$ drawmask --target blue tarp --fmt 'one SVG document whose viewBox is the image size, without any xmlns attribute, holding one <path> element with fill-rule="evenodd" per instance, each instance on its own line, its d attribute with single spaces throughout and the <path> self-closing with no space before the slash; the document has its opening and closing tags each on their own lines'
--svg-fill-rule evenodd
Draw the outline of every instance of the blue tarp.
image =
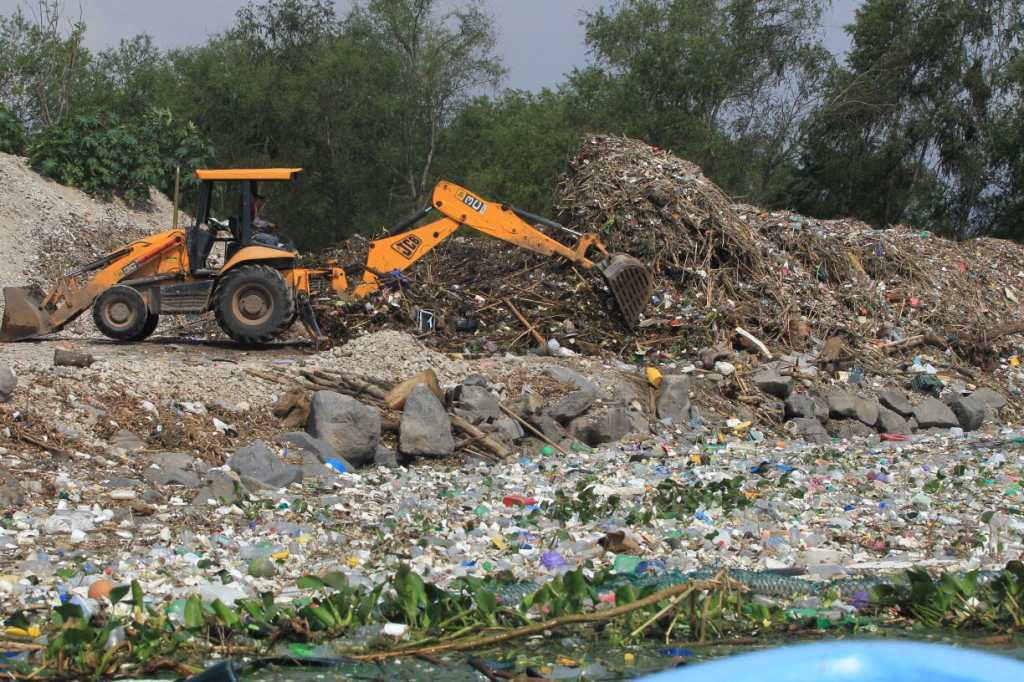
<svg viewBox="0 0 1024 682">
<path fill-rule="evenodd" d="M 676 669 L 645 678 L 645 682 L 1005 682 L 1024 679 L 1024 662 L 981 652 L 942 645 L 907 642 L 834 642 L 790 646 L 752 653 Z"/>
</svg>

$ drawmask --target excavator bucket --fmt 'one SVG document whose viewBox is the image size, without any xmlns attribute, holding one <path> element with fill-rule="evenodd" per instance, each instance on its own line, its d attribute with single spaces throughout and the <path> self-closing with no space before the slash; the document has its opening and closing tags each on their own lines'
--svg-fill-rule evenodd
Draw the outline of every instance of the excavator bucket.
<svg viewBox="0 0 1024 682">
<path fill-rule="evenodd" d="M 631 328 L 638 324 L 640 316 L 650 300 L 654 287 L 653 275 L 638 259 L 625 254 L 613 254 L 597 265 L 613 295 L 620 314 L 627 326 Z"/>
<path fill-rule="evenodd" d="M 4 307 L 2 325 L 0 329 L 0 342 L 16 341 L 50 333 L 52 329 L 48 316 L 43 312 L 41 301 L 29 287 L 5 287 L 3 291 L 4 297 Z"/>
</svg>

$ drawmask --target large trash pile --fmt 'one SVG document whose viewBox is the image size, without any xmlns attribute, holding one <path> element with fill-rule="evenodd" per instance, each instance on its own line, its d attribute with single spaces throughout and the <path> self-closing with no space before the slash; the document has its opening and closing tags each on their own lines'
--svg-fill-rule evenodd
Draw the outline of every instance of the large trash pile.
<svg viewBox="0 0 1024 682">
<path fill-rule="evenodd" d="M 656 350 L 693 352 L 732 340 L 737 326 L 747 329 L 770 347 L 814 352 L 827 338 L 840 337 L 848 356 L 930 345 L 978 360 L 998 342 L 1019 341 L 1019 301 L 1024 292 L 1024 249 L 1009 241 L 984 238 L 961 243 L 941 238 L 922 228 L 903 225 L 880 230 L 853 219 L 817 220 L 786 211 L 770 211 L 734 202 L 693 164 L 636 139 L 596 135 L 586 139 L 559 188 L 559 220 L 578 232 L 597 232 L 611 251 L 633 254 L 654 270 L 658 287 L 639 330 L 627 332 L 608 311 L 608 293 L 598 276 L 484 237 L 459 236 L 445 243 L 409 272 L 405 288 L 325 315 L 330 331 L 418 325 L 446 350 L 492 352 L 534 347 L 536 338 L 519 314 L 545 339 L 556 338 L 565 353 L 595 354 L 606 350 L 628 357 Z M 346 262 L 360 262 L 367 245 L 351 241 L 330 254 Z"/>
<path fill-rule="evenodd" d="M 788 212 L 772 212 L 732 202 L 693 165 L 643 142 L 626 138 L 597 136 L 587 139 L 560 188 L 562 220 L 579 231 L 597 231 L 613 250 L 627 251 L 647 260 L 655 268 L 662 289 L 675 295 L 672 301 L 655 308 L 653 314 L 669 317 L 682 301 L 716 309 L 725 317 L 761 335 L 764 342 L 804 348 L 812 334 L 822 340 L 839 332 L 855 345 L 872 345 L 901 340 L 915 334 L 930 334 L 959 343 L 986 332 L 990 334 L 1019 319 L 1018 290 L 1024 282 L 1024 249 L 1012 242 L 987 238 L 960 243 L 934 236 L 926 229 L 902 225 L 882 230 L 854 220 L 816 220 Z"/>
</svg>

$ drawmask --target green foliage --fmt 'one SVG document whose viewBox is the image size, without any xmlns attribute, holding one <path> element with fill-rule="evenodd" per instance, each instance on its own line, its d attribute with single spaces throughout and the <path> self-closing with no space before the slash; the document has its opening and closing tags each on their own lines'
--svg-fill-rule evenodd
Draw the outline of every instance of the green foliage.
<svg viewBox="0 0 1024 682">
<path fill-rule="evenodd" d="M 62 183 L 78 187 L 89 193 L 109 198 L 115 194 L 125 197 L 128 201 L 139 202 L 148 198 L 150 185 L 157 176 L 156 149 L 129 127 L 121 125 L 111 114 L 74 116 L 46 129 L 31 142 L 28 150 L 31 163 L 38 171 Z"/>
<path fill-rule="evenodd" d="M 0 17 L 0 100 L 31 130 L 55 124 L 75 111 L 79 97 L 93 89 L 89 72 L 90 52 L 82 46 L 86 27 L 80 22 L 70 22 L 62 15 L 63 5 L 59 0 L 41 0 L 28 17 L 18 5 L 9 17 Z"/>
<path fill-rule="evenodd" d="M 620 497 L 613 495 L 601 500 L 595 491 L 596 479 L 588 478 L 577 483 L 575 493 L 571 495 L 562 489 L 556 489 L 554 501 L 543 504 L 544 512 L 549 518 L 564 522 L 577 518 L 580 523 L 587 523 L 598 518 L 605 518 L 613 513 L 618 509 L 620 502 Z"/>
<path fill-rule="evenodd" d="M 1005 203 L 997 191 L 1002 179 L 993 159 L 1006 142 L 995 122 L 1021 102 L 1006 76 L 1014 53 L 1020 49 L 1020 4 L 1002 0 L 986 3 L 951 0 L 912 2 L 905 0 L 869 0 L 857 12 L 855 24 L 847 28 L 854 42 L 845 66 L 834 70 L 825 86 L 825 104 L 813 113 L 804 125 L 800 173 L 792 188 L 800 209 L 824 217 L 853 214 L 880 225 L 911 221 L 962 238 L 994 230 L 1003 221 L 995 207 Z M 1014 166 L 1002 159 L 1004 172 Z"/>
<path fill-rule="evenodd" d="M 209 656 L 213 645 L 269 645 L 279 641 L 319 642 L 341 638 L 352 628 L 398 622 L 408 625 L 413 639 L 399 645 L 413 652 L 418 645 L 473 641 L 484 627 L 502 630 L 543 622 L 553 629 L 553 620 L 577 614 L 591 614 L 602 642 L 619 643 L 694 641 L 791 632 L 793 620 L 809 620 L 819 627 L 874 628 L 915 626 L 929 629 L 975 627 L 996 632 L 1021 627 L 1024 566 L 1015 560 L 985 582 L 977 572 L 934 576 L 919 568 L 869 591 L 875 614 L 831 622 L 816 609 L 790 609 L 758 599 L 728 583 L 680 587 L 676 594 L 645 602 L 661 588 L 653 584 L 637 586 L 617 575 L 576 569 L 557 576 L 510 608 L 498 599 L 499 580 L 467 577 L 454 581 L 448 589 L 440 589 L 406 567 L 400 567 L 390 582 L 371 589 L 351 586 L 341 573 L 301 577 L 298 588 L 312 592 L 283 605 L 269 591 L 254 599 L 240 599 L 232 607 L 217 600 L 205 606 L 197 595 L 170 605 L 147 602 L 138 583 L 116 588 L 115 604 L 131 593 L 131 608 L 101 609 L 86 619 L 80 606 L 67 602 L 49 612 L 15 613 L 4 622 L 7 627 L 27 628 L 38 624 L 48 638 L 38 660 L 11 663 L 13 671 L 42 680 L 125 674 L 169 659 L 198 669 Z M 616 607 L 635 607 L 613 618 L 600 616 L 609 592 L 614 592 Z M 114 635 L 127 639 L 127 646 L 108 646 Z M 831 592 L 825 598 L 826 603 L 841 595 Z"/>
<path fill-rule="evenodd" d="M 439 175 L 452 178 L 471 188 L 478 188 L 488 196 L 539 214 L 551 213 L 557 181 L 579 148 L 582 134 L 580 126 L 570 118 L 573 114 L 566 92 L 546 90 L 536 94 L 511 90 L 496 98 L 479 97 L 466 106 L 443 134 L 437 164 Z"/>
<path fill-rule="evenodd" d="M 15 154 L 20 154 L 24 151 L 26 139 L 26 135 L 24 130 L 20 123 L 10 110 L 0 104 L 0 152 Z"/>
<path fill-rule="evenodd" d="M 483 89 L 496 87 L 505 71 L 493 51 L 497 38 L 492 20 L 475 4 L 467 3 L 445 12 L 441 0 L 368 0 L 364 6 L 358 6 L 346 22 L 348 30 L 366 31 L 378 58 L 392 64 L 389 96 L 396 105 L 393 114 L 396 126 L 391 132 L 397 142 L 399 178 L 404 185 L 414 206 L 419 209 L 426 204 L 433 180 L 433 162 L 444 126 L 460 110 L 471 95 Z"/>
<path fill-rule="evenodd" d="M 690 158 L 729 191 L 757 200 L 767 201 L 793 157 L 797 128 L 803 114 L 816 104 L 817 83 L 832 59 L 821 43 L 819 33 L 823 4 L 820 0 L 623 0 L 586 17 L 587 42 L 597 63 L 572 75 L 569 82 L 578 93 L 579 106 L 596 113 L 600 129 L 626 132 Z"/>
<path fill-rule="evenodd" d="M 658 484 L 652 506 L 660 518 L 688 518 L 700 509 L 721 508 L 724 514 L 729 514 L 736 509 L 743 509 L 750 505 L 750 500 L 743 494 L 742 487 L 744 480 L 743 476 L 729 479 L 691 483 L 680 483 L 668 477 Z"/>
<path fill-rule="evenodd" d="M 156 47 L 151 36 L 142 34 L 120 41 L 117 47 L 105 50 L 94 56 L 89 62 L 89 78 L 94 86 L 79 96 L 77 108 L 89 110 L 109 110 L 123 120 L 136 120 L 145 117 L 156 107 L 166 107 L 177 97 L 182 96 L 171 64 L 166 54 Z"/>
<path fill-rule="evenodd" d="M 196 168 L 206 163 L 212 156 L 212 148 L 193 125 L 177 126 L 168 113 L 153 111 L 137 123 L 124 123 L 109 112 L 71 117 L 44 130 L 32 139 L 28 147 L 30 162 L 40 172 L 62 183 L 78 187 L 89 193 L 109 198 L 114 195 L 121 196 L 131 203 L 149 201 L 149 187 L 157 186 L 166 190 L 173 185 L 173 168 L 180 165 L 186 177 Z"/>
<path fill-rule="evenodd" d="M 1024 65 L 1020 3 L 955 0 L 867 0 L 848 29 L 854 45 L 841 66 L 820 44 L 823 0 L 618 0 L 584 16 L 589 59 L 552 90 L 490 94 L 500 83 L 504 68 L 494 52 L 498 26 L 473 0 L 361 0 L 342 16 L 330 0 L 254 0 L 239 10 L 230 28 L 192 47 L 163 52 L 143 33 L 95 54 L 84 48 L 85 26 L 64 17 L 58 0 L 45 0 L 31 16 L 18 10 L 0 19 L 0 149 L 29 151 L 40 169 L 99 195 L 144 198 L 146 182 L 169 192 L 174 167 L 180 165 L 187 184 L 196 165 L 305 167 L 293 185 L 268 185 L 268 214 L 303 249 L 321 248 L 354 233 L 372 233 L 422 207 L 435 180 L 447 176 L 488 196 L 549 215 L 560 176 L 588 132 L 630 134 L 691 159 L 738 200 L 794 208 L 823 217 L 853 215 L 877 224 L 911 222 L 963 237 L 984 233 L 1021 238 L 1024 221 Z"/>
</svg>

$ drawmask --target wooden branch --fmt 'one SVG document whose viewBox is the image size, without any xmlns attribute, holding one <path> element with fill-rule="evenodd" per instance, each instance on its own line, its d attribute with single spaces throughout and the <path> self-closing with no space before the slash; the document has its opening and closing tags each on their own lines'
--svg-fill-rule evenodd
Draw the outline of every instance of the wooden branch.
<svg viewBox="0 0 1024 682">
<path fill-rule="evenodd" d="M 32 437 L 22 433 L 12 431 L 12 438 L 19 440 L 39 448 L 59 457 L 70 458 L 70 453 L 66 450 L 56 446 L 51 445 Z"/>
<path fill-rule="evenodd" d="M 253 368 L 245 368 L 244 371 L 250 375 L 264 380 L 279 384 L 288 386 L 297 383 L 292 379 Z"/>
<path fill-rule="evenodd" d="M 454 426 L 476 440 L 482 445 L 499 457 L 504 458 L 512 454 L 512 449 L 500 442 L 494 439 L 462 417 L 454 414 L 450 414 L 451 421 Z"/>
<path fill-rule="evenodd" d="M 966 337 L 960 341 L 960 345 L 965 348 L 976 349 L 988 345 L 1005 336 L 1024 333 L 1024 321 L 1016 321 L 988 329 L 983 330 L 976 334 Z"/>
<path fill-rule="evenodd" d="M 925 345 L 929 345 L 939 348 L 946 348 L 946 342 L 937 335 L 928 333 L 911 336 L 901 340 L 887 343 L 877 347 L 877 350 L 886 353 L 898 350 L 905 350 Z"/>
<path fill-rule="evenodd" d="M 536 329 L 523 315 L 513 303 L 510 299 L 506 298 L 504 302 L 527 329 L 540 346 L 546 346 L 546 340 Z"/>
<path fill-rule="evenodd" d="M 556 443 L 517 414 L 503 405 L 499 405 L 502 412 L 516 421 L 543 441 L 568 457 L 569 453 Z"/>
<path fill-rule="evenodd" d="M 637 346 L 642 348 L 675 341 L 685 340 L 691 337 L 688 335 L 676 335 L 674 336 L 669 336 L 646 340 L 641 340 L 637 342 Z"/>
<path fill-rule="evenodd" d="M 759 351 L 764 355 L 766 359 L 770 360 L 774 359 L 772 354 L 764 343 L 752 334 L 741 327 L 737 326 L 735 329 L 736 333 L 745 338 L 758 348 Z"/>
</svg>

